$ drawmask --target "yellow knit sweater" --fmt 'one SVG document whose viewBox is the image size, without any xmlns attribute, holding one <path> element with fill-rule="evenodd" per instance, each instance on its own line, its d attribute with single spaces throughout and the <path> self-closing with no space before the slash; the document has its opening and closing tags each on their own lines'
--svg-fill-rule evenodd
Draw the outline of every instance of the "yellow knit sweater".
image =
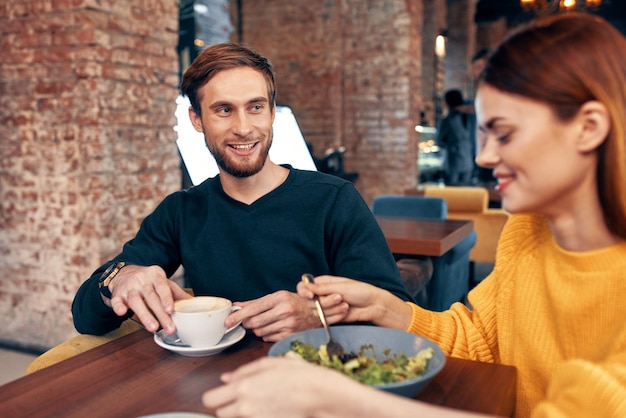
<svg viewBox="0 0 626 418">
<path fill-rule="evenodd" d="M 579 253 L 566 251 L 558 246 L 545 219 L 535 215 L 516 215 L 511 217 L 501 236 L 494 271 L 468 295 L 474 310 L 468 310 L 462 303 L 456 303 L 446 312 L 430 312 L 413 305 L 413 316 L 409 331 L 433 339 L 451 356 L 514 365 L 518 370 L 516 417 L 626 417 L 626 242 L 599 250 Z"/>
</svg>

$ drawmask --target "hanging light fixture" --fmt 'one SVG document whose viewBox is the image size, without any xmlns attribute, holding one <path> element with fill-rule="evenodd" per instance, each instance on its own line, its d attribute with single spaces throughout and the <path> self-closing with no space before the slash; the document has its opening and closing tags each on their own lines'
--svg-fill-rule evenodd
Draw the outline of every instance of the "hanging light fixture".
<svg viewBox="0 0 626 418">
<path fill-rule="evenodd" d="M 433 92 L 434 96 L 433 98 L 434 106 L 435 126 L 438 126 L 442 116 L 443 110 L 442 106 L 443 98 L 443 93 L 445 77 L 446 40 L 447 30 L 443 30 L 435 37 L 434 52 L 434 77 Z"/>
<path fill-rule="evenodd" d="M 602 4 L 602 0 L 520 0 L 520 5 L 526 10 L 532 10 L 537 12 L 552 13 L 563 11 L 567 11 L 591 9 L 597 8 Z"/>
</svg>

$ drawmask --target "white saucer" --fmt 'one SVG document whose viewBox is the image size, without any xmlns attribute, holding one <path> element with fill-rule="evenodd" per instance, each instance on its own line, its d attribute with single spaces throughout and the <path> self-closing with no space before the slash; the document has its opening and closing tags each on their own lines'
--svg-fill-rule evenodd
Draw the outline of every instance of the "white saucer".
<svg viewBox="0 0 626 418">
<path fill-rule="evenodd" d="M 240 325 L 224 336 L 217 345 L 209 347 L 182 347 L 165 343 L 158 334 L 154 334 L 154 341 L 161 347 L 184 356 L 193 357 L 200 357 L 214 355 L 233 345 L 243 339 L 246 334 L 246 330 Z"/>
</svg>

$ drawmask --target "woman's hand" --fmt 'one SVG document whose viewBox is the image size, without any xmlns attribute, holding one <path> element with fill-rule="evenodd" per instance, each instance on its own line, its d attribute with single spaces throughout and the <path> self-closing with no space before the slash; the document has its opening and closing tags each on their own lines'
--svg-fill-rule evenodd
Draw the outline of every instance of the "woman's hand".
<svg viewBox="0 0 626 418">
<path fill-rule="evenodd" d="M 365 321 L 392 328 L 407 329 L 411 321 L 412 309 L 406 303 L 389 292 L 385 290 L 363 282 L 342 277 L 324 275 L 316 277 L 314 283 L 307 284 L 300 282 L 297 287 L 299 295 L 310 300 L 316 295 L 320 296 L 320 300 L 329 323 Z"/>
<path fill-rule="evenodd" d="M 204 405 L 210 409 L 212 413 L 221 418 L 234 417 L 303 417 L 321 416 L 321 411 L 342 404 L 341 393 L 346 385 L 356 384 L 348 378 L 333 370 L 314 365 L 298 359 L 290 359 L 271 357 L 265 357 L 240 367 L 234 371 L 222 375 L 223 386 L 205 392 L 202 398 Z M 342 387 L 342 391 L 335 390 Z"/>
<path fill-rule="evenodd" d="M 409 416 L 436 416 L 442 418 L 478 416 L 431 405 L 378 390 L 359 383 L 335 370 L 312 364 L 302 360 L 273 357 L 264 357 L 242 366 L 236 370 L 222 375 L 223 385 L 205 392 L 201 401 L 218 418 L 274 418 L 278 417 L 311 418 L 321 417 L 330 418 L 358 417 L 363 418 L 378 418 L 382 416 L 392 418 L 403 418 Z"/>
</svg>

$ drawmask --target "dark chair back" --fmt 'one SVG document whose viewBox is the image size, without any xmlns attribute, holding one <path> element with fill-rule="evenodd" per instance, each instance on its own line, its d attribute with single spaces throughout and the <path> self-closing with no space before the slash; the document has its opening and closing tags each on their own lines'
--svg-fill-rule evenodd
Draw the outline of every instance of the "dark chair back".
<svg viewBox="0 0 626 418">
<path fill-rule="evenodd" d="M 374 215 L 390 217 L 405 218 L 438 219 L 446 219 L 447 215 L 447 205 L 445 200 L 441 198 L 411 195 L 381 195 L 374 198 L 372 205 L 372 211 Z"/>
<path fill-rule="evenodd" d="M 441 256 L 435 257 L 411 256 L 399 254 L 394 254 L 396 260 L 414 259 L 416 263 L 423 264 L 428 261 L 432 261 L 432 278 L 424 280 L 423 289 L 413 295 L 420 306 L 433 311 L 442 311 L 447 309 L 455 302 L 464 301 L 466 295 L 469 290 L 470 272 L 470 252 L 476 243 L 477 235 L 474 230 L 471 234 L 454 247 Z M 374 215 L 379 216 L 416 219 L 447 219 L 447 203 L 443 198 L 413 195 L 381 195 L 374 198 L 372 205 L 372 211 Z M 403 277 L 405 284 L 409 287 L 409 278 Z M 421 270 L 426 270 L 422 266 Z"/>
</svg>

